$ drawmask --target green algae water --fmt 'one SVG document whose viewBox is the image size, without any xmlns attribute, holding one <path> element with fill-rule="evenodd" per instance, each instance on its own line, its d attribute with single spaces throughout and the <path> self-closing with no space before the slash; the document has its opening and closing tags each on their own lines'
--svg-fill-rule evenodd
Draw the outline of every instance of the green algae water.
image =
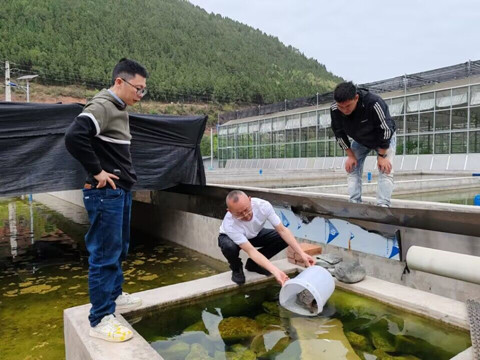
<svg viewBox="0 0 480 360">
<path fill-rule="evenodd" d="M 407 313 L 367 298 L 337 289 L 327 303 L 321 315 L 313 317 L 305 317 L 294 314 L 282 308 L 278 303 L 279 286 L 270 283 L 249 287 L 243 287 L 233 292 L 213 296 L 204 301 L 175 306 L 139 317 L 131 320 L 133 326 L 165 360 L 226 360 L 280 359 L 327 360 L 339 359 L 386 360 L 439 360 L 448 359 L 471 346 L 469 333 Z"/>
<path fill-rule="evenodd" d="M 31 203 L 17 199 L 0 199 L 0 360 L 65 359 L 63 328 L 63 309 L 70 307 L 88 303 L 88 256 L 85 250 L 83 238 L 87 229 L 86 225 L 79 225 L 35 202 Z M 227 265 L 170 242 L 151 239 L 140 234 L 132 233 L 132 237 L 129 257 L 124 265 L 125 282 L 124 291 L 135 292 L 191 280 L 216 274 L 227 270 Z"/>
</svg>

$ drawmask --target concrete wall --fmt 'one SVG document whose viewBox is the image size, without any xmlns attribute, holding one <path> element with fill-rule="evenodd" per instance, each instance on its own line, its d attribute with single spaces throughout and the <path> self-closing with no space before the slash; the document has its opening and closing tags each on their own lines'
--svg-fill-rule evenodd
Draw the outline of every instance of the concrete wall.
<svg viewBox="0 0 480 360">
<path fill-rule="evenodd" d="M 88 216 L 82 201 L 81 206 L 73 201 L 78 200 L 78 194 L 82 195 L 81 192 L 73 191 L 67 192 L 66 190 L 60 197 L 56 195 L 59 193 L 52 193 L 34 194 L 33 196 L 34 200 L 39 202 L 43 204 L 49 208 L 61 214 L 67 218 L 78 224 L 87 225 L 89 224 Z"/>
<path fill-rule="evenodd" d="M 83 195 L 82 190 L 73 190 L 69 191 L 63 191 L 48 193 L 51 195 L 61 199 L 79 206 L 84 207 L 83 200 Z"/>
<path fill-rule="evenodd" d="M 220 220 L 200 215 L 177 210 L 162 208 L 151 204 L 135 203 L 134 208 L 134 215 L 131 226 L 139 228 L 154 236 L 164 238 L 182 245 L 214 258 L 226 261 L 217 245 L 218 229 L 220 225 Z M 380 279 L 461 301 L 477 297 L 480 292 L 480 285 L 473 284 L 417 271 L 403 274 L 406 266 L 405 262 L 401 262 L 359 252 L 352 251 L 329 245 L 320 245 L 324 246 L 324 252 L 340 254 L 345 259 L 356 259 L 365 267 L 368 275 Z M 280 259 L 286 257 L 283 251 L 273 259 Z M 241 258 L 246 259 L 244 251 Z"/>
</svg>

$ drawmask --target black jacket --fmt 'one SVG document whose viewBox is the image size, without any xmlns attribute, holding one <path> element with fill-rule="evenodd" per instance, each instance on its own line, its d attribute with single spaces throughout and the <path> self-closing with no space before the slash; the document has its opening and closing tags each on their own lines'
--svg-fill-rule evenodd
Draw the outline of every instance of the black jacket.
<svg viewBox="0 0 480 360">
<path fill-rule="evenodd" d="M 126 105 L 120 102 L 106 90 L 103 90 L 85 105 L 82 113 L 78 115 L 66 131 L 65 138 L 65 145 L 70 154 L 80 162 L 88 173 L 86 182 L 96 186 L 97 182 L 94 177 L 103 170 L 116 175 L 120 178 L 114 181 L 117 186 L 126 190 L 130 190 L 136 181 L 137 177 L 132 165 L 130 146 L 131 138 L 129 124 L 129 116 L 126 110 Z"/>
<path fill-rule="evenodd" d="M 345 115 L 338 110 L 336 103 L 333 103 L 330 109 L 331 117 L 331 126 L 339 145 L 345 150 L 351 147 L 349 137 L 368 148 L 373 149 L 388 149 L 390 144 L 390 140 L 396 130 L 396 126 L 389 113 L 388 107 L 383 99 L 379 96 L 364 89 L 358 89 L 359 100 L 355 109 L 350 115 Z"/>
</svg>

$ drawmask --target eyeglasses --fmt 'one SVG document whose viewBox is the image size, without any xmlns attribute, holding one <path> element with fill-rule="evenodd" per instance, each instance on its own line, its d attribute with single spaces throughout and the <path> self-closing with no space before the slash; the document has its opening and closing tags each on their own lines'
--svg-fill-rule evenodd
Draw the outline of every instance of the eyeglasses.
<svg viewBox="0 0 480 360">
<path fill-rule="evenodd" d="M 251 207 L 250 207 L 239 213 L 235 214 L 232 213 L 232 216 L 237 219 L 240 220 L 245 218 L 249 216 L 253 211 Z"/>
<path fill-rule="evenodd" d="M 128 81 L 123 78 L 119 78 L 128 84 L 136 89 L 136 92 L 138 96 L 142 96 L 142 97 L 146 95 L 148 91 L 147 92 L 147 88 L 140 88 L 132 84 Z"/>
</svg>

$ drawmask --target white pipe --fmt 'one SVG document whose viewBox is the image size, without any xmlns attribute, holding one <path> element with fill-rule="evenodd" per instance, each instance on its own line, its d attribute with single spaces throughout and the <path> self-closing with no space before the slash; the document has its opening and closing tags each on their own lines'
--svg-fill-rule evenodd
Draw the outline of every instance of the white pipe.
<svg viewBox="0 0 480 360">
<path fill-rule="evenodd" d="M 408 251 L 406 258 L 407 265 L 411 269 L 425 272 L 473 283 L 480 284 L 480 257 L 422 247 L 416 246 L 411 246 Z"/>
</svg>

